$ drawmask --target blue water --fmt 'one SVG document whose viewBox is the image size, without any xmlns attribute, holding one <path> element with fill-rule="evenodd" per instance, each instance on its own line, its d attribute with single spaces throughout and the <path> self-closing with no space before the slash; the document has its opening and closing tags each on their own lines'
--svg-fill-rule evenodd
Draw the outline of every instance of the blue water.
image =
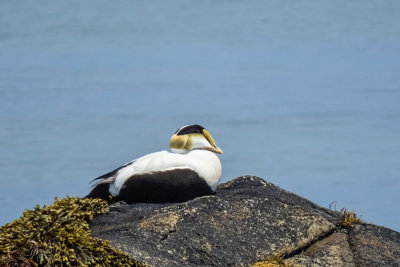
<svg viewBox="0 0 400 267">
<path fill-rule="evenodd" d="M 83 196 L 90 191 L 90 180 L 130 160 L 151 152 L 167 149 L 170 136 L 183 124 L 198 123 L 206 127 L 222 149 L 223 182 L 244 174 L 257 175 L 284 188 L 326 207 L 334 200 L 337 209 L 344 207 L 362 215 L 362 219 L 400 231 L 400 134 L 400 1 L 371 1 L 210 1 L 179 0 L 165 1 L 104 1 L 97 1 L 0 1 L 0 225 L 18 218 L 24 209 L 29 209 L 38 204 L 50 204 L 55 196 Z"/>
</svg>

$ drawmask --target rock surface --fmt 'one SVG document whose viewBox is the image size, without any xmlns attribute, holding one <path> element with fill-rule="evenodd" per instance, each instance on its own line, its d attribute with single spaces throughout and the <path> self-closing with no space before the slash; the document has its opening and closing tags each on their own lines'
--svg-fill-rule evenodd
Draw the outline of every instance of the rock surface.
<svg viewBox="0 0 400 267">
<path fill-rule="evenodd" d="M 399 233 L 381 227 L 363 224 L 342 228 L 341 223 L 341 214 L 321 207 L 303 198 L 282 189 L 257 177 L 251 176 L 243 176 L 218 186 L 216 195 L 201 197 L 184 203 L 156 204 L 138 204 L 128 205 L 123 202 L 119 202 L 112 205 L 109 213 L 96 217 L 91 223 L 92 236 L 111 241 L 112 245 L 126 252 L 135 259 L 153 266 L 247 266 L 284 250 L 288 258 L 294 259 L 305 266 L 366 266 L 384 262 L 387 266 L 398 266 L 400 246 Z M 372 238 L 378 243 L 366 242 Z M 378 252 L 380 257 L 374 257 Z M 383 244 L 383 249 L 378 245 Z"/>
<path fill-rule="evenodd" d="M 296 256 L 295 257 L 296 261 L 305 266 L 346 266 L 351 267 L 356 266 L 352 252 L 350 246 L 348 242 L 348 237 L 346 229 L 342 229 L 337 232 L 335 232 L 327 237 L 315 243 L 308 248 L 302 253 Z"/>
<path fill-rule="evenodd" d="M 349 230 L 349 243 L 352 249 L 354 259 L 357 266 L 400 266 L 400 233 L 383 227 L 367 224 L 358 224 L 356 225 L 352 225 Z"/>
</svg>

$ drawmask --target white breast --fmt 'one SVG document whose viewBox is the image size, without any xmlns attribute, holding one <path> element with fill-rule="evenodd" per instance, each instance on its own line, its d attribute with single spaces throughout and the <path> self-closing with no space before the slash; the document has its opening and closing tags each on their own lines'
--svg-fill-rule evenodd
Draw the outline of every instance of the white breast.
<svg viewBox="0 0 400 267">
<path fill-rule="evenodd" d="M 204 178 L 207 183 L 211 188 L 214 192 L 218 184 L 221 175 L 222 169 L 220 161 L 218 157 L 213 152 L 206 150 L 193 150 L 188 153 L 184 155 L 188 161 L 188 165 L 195 171 L 203 178 Z"/>
<path fill-rule="evenodd" d="M 199 174 L 199 176 L 203 177 L 212 190 L 215 190 L 220 178 L 222 168 L 218 157 L 212 152 L 205 150 L 193 150 L 185 154 L 171 153 L 167 151 L 156 152 L 142 157 L 134 161 L 133 163 L 118 171 L 115 181 L 110 187 L 109 191 L 113 196 L 117 196 L 122 186 L 129 177 L 136 174 L 140 174 L 152 172 L 168 170 L 176 168 L 188 168 L 193 170 Z"/>
</svg>

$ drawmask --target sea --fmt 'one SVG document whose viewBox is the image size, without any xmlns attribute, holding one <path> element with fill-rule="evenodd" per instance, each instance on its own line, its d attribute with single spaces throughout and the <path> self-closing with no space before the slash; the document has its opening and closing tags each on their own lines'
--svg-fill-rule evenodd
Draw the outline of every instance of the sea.
<svg viewBox="0 0 400 267">
<path fill-rule="evenodd" d="M 224 153 L 220 157 L 223 169 L 221 183 L 243 175 L 255 175 L 329 209 L 354 211 L 364 221 L 400 231 L 400 0 L 319 1 L 257 0 L 247 1 L 229 0 L 152 0 L 22 1 L 0 1 L 0 226 L 19 218 L 24 210 L 53 203 L 55 197 L 84 196 L 90 191 L 91 180 L 129 161 L 152 152 L 169 149 L 169 139 L 180 126 L 198 123 L 208 129 Z"/>
</svg>

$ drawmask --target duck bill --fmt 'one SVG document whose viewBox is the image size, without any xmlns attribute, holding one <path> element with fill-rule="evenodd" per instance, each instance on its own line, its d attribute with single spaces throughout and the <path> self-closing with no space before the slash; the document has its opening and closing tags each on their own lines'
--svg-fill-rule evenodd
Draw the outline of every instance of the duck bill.
<svg viewBox="0 0 400 267">
<path fill-rule="evenodd" d="M 215 142 L 209 132 L 205 129 L 203 129 L 202 132 L 203 134 L 211 145 L 211 147 L 206 148 L 211 151 L 219 154 L 223 154 L 223 152 L 215 143 Z"/>
<path fill-rule="evenodd" d="M 207 148 L 208 150 L 219 154 L 223 154 L 223 152 L 220 148 L 216 147 L 211 147 Z"/>
</svg>

